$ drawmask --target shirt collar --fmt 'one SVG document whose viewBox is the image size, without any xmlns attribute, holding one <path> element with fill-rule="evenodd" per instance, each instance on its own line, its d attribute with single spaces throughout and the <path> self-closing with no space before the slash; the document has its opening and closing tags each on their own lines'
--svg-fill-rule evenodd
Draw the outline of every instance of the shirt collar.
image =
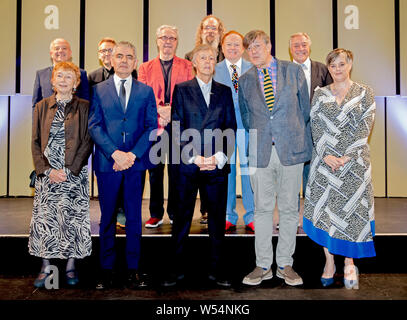
<svg viewBox="0 0 407 320">
<path fill-rule="evenodd" d="M 303 64 L 306 66 L 307 70 L 310 70 L 311 66 L 311 62 L 309 56 L 304 62 Z M 303 65 L 299 63 L 298 62 L 294 60 L 292 61 L 296 64 Z"/>
<path fill-rule="evenodd" d="M 121 80 L 126 80 L 125 84 L 129 83 L 127 81 L 127 80 L 131 81 L 132 77 L 131 73 L 127 78 L 125 78 L 123 79 L 118 76 L 117 76 L 116 72 L 113 77 L 114 81 L 116 85 L 117 87 L 117 85 L 121 85 Z"/>
<path fill-rule="evenodd" d="M 272 56 L 272 58 L 269 65 L 266 67 L 267 69 L 271 69 L 273 65 L 274 64 L 276 63 L 276 59 Z M 265 68 L 259 68 L 257 67 L 258 72 L 262 73 L 262 70 L 265 69 Z"/>
<path fill-rule="evenodd" d="M 201 80 L 201 79 L 196 76 L 196 78 L 201 89 L 201 90 L 210 89 L 211 89 L 212 81 L 212 77 L 211 79 L 207 84 Z"/>
<path fill-rule="evenodd" d="M 241 70 L 242 62 L 242 58 L 241 58 L 235 63 L 233 64 L 238 68 L 236 69 Z M 230 67 L 232 64 L 229 60 L 225 58 L 225 60 L 228 70 L 231 70 L 231 67 Z"/>
</svg>

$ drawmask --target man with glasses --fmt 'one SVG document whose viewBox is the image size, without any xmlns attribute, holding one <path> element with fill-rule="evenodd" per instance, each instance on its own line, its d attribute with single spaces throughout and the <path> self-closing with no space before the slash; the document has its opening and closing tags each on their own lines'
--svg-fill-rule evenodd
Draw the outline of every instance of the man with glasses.
<svg viewBox="0 0 407 320">
<path fill-rule="evenodd" d="M 70 45 L 68 41 L 62 38 L 58 38 L 53 40 L 50 44 L 50 55 L 53 65 L 51 66 L 37 71 L 34 85 L 32 101 L 32 106 L 33 106 L 44 98 L 51 96 L 54 92 L 52 88 L 51 82 L 51 78 L 53 67 L 56 63 L 60 62 L 71 61 L 72 59 L 72 53 Z M 86 70 L 80 69 L 81 76 L 79 88 L 74 88 L 76 92 L 76 96 L 84 99 L 89 100 L 89 88 Z"/>
<path fill-rule="evenodd" d="M 271 55 L 271 44 L 269 36 L 262 30 L 254 30 L 245 35 L 243 43 L 254 66 L 239 78 L 239 104 L 243 125 L 249 132 L 249 163 L 255 206 L 254 218 L 255 224 L 255 240 L 256 268 L 243 279 L 243 283 L 249 285 L 259 285 L 263 280 L 272 279 L 273 249 L 272 241 L 273 225 L 273 216 L 276 203 L 279 211 L 279 238 L 276 252 L 277 272 L 278 277 L 284 279 L 286 284 L 295 286 L 303 283 L 302 279 L 293 269 L 293 256 L 295 249 L 297 228 L 299 219 L 298 206 L 298 194 L 300 190 L 303 163 L 311 159 L 312 144 L 310 126 L 310 105 L 307 84 L 304 73 L 299 65 L 286 61 L 278 60 Z"/>
<path fill-rule="evenodd" d="M 113 38 L 105 37 L 99 42 L 98 47 L 98 57 L 100 62 L 102 66 L 92 72 L 88 75 L 89 87 L 92 89 L 93 86 L 107 79 L 114 74 L 114 69 L 111 64 L 111 58 L 112 52 L 116 42 Z M 135 68 L 132 73 L 134 79 L 137 79 L 137 72 Z"/>
<path fill-rule="evenodd" d="M 196 35 L 195 46 L 202 44 L 208 44 L 217 50 L 217 62 L 223 61 L 224 57 L 221 48 L 221 40 L 225 32 L 224 26 L 221 20 L 213 15 L 208 15 L 202 19 L 198 27 Z M 192 61 L 192 51 L 185 54 L 185 59 Z"/>
<path fill-rule="evenodd" d="M 157 145 L 162 144 L 165 148 L 160 150 L 158 155 L 161 160 L 154 168 L 149 169 L 150 191 L 150 203 L 149 208 L 151 217 L 145 224 L 145 228 L 154 228 L 158 227 L 163 223 L 164 207 L 164 173 L 165 159 L 167 154 L 168 192 L 167 212 L 171 223 L 172 223 L 174 212 L 174 194 L 175 190 L 174 183 L 175 173 L 174 168 L 171 164 L 170 149 L 171 151 L 171 111 L 172 95 L 175 85 L 193 78 L 193 71 L 191 62 L 180 58 L 175 55 L 178 44 L 178 30 L 175 26 L 163 25 L 156 30 L 156 41 L 158 52 L 158 56 L 151 60 L 140 65 L 139 72 L 139 80 L 153 88 L 157 104 L 158 120 L 158 134 Z"/>
</svg>

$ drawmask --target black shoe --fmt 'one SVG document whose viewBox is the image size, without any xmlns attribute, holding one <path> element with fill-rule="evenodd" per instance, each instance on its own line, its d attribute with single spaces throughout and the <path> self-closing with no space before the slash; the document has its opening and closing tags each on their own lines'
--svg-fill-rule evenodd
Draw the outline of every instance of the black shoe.
<svg viewBox="0 0 407 320">
<path fill-rule="evenodd" d="M 147 287 L 147 283 L 144 277 L 145 276 L 140 275 L 137 270 L 133 269 L 129 269 L 131 270 L 128 270 L 128 275 L 127 280 L 126 287 L 130 289 L 138 289 Z"/>
<path fill-rule="evenodd" d="M 206 213 L 202 213 L 201 216 L 200 220 L 200 224 L 208 224 L 208 214 Z"/>
<path fill-rule="evenodd" d="M 109 289 L 113 287 L 113 274 L 112 270 L 111 270 L 106 269 L 102 270 L 100 278 L 97 283 L 96 285 L 96 289 L 98 290 L 102 290 Z"/>
<path fill-rule="evenodd" d="M 174 274 L 170 274 L 161 284 L 161 286 L 166 287 L 173 287 L 177 285 L 181 281 L 184 279 L 184 274 L 180 274 L 178 275 Z"/>
<path fill-rule="evenodd" d="M 211 274 L 208 275 L 208 281 L 209 279 L 210 283 L 214 283 L 219 286 L 225 288 L 230 288 L 232 285 L 230 281 L 225 277 L 217 277 Z"/>
</svg>

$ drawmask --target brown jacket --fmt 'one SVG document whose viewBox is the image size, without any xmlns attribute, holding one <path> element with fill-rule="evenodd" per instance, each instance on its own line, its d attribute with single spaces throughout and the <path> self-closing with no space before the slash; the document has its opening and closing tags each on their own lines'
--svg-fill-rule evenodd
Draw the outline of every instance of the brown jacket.
<svg viewBox="0 0 407 320">
<path fill-rule="evenodd" d="M 88 120 L 89 102 L 75 96 L 66 106 L 65 111 L 65 167 L 69 169 L 75 175 L 79 175 L 83 166 L 87 164 L 88 158 L 92 151 L 93 143 L 88 132 Z M 44 174 L 45 171 L 51 167 L 47 159 L 44 155 L 44 151 L 48 143 L 51 125 L 57 110 L 55 94 L 42 100 L 35 105 L 33 117 L 32 140 L 32 153 L 34 162 L 35 170 L 38 175 Z"/>
</svg>

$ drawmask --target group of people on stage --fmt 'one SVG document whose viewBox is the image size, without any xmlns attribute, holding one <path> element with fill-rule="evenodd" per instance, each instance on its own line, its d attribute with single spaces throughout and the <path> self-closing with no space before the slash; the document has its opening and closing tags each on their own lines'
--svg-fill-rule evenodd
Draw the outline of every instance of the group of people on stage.
<svg viewBox="0 0 407 320">
<path fill-rule="evenodd" d="M 279 217 L 279 238 L 276 250 L 276 276 L 293 286 L 302 285 L 303 279 L 292 267 L 299 221 L 299 196 L 302 182 L 305 199 L 303 229 L 311 239 L 323 247 L 327 259 L 321 277 L 321 285 L 328 286 L 334 282 L 335 266 L 334 255 L 344 256 L 344 285 L 349 289 L 359 287 L 358 270 L 352 259 L 374 256 L 374 205 L 368 139 L 374 121 L 375 107 L 374 93 L 370 87 L 352 81 L 350 77 L 353 60 L 352 51 L 337 48 L 327 55 L 326 64 L 310 60 L 311 38 L 304 32 L 293 34 L 288 41 L 293 63 L 272 57 L 270 37 L 262 30 L 252 30 L 244 36 L 235 30 L 226 32 L 222 20 L 212 15 L 203 18 L 198 28 L 195 48 L 182 59 L 176 56 L 179 37 L 176 26 L 162 25 L 156 31 L 158 56 L 137 68 L 136 48 L 130 42 L 104 38 L 99 44 L 99 59 L 103 66 L 89 75 L 70 61 L 72 55 L 69 43 L 63 39 L 55 39 L 49 48 L 53 66 L 37 71 L 33 99 L 32 151 L 36 173 L 35 194 L 28 247 L 30 254 L 42 258 L 42 268 L 33 285 L 41 288 L 52 274 L 49 269 L 50 259 L 67 259 L 66 283 L 75 287 L 79 281 L 75 261 L 90 255 L 92 246 L 89 213 L 89 189 L 87 163 L 94 146 L 93 165 L 97 179 L 101 213 L 100 226 L 100 275 L 96 288 L 103 289 L 114 286 L 116 220 L 119 206 L 125 214 L 127 285 L 131 289 L 147 285 L 139 269 L 142 228 L 141 207 L 146 169 L 150 180 L 150 218 L 144 226 L 154 228 L 163 224 L 164 206 L 164 170 L 167 163 L 169 189 L 167 211 L 172 227 L 170 262 L 162 286 L 176 286 L 185 277 L 185 247 L 192 221 L 198 190 L 201 198 L 201 222 L 208 224 L 210 247 L 208 280 L 222 287 L 232 286 L 227 272 L 227 249 L 224 242 L 225 232 L 235 228 L 238 220 L 236 208 L 236 159 L 238 154 L 240 162 L 244 223 L 255 235 L 256 267 L 241 281 L 247 285 L 257 285 L 273 276 L 273 213 L 277 204 Z M 245 50 L 250 61 L 243 59 Z"/>
</svg>

